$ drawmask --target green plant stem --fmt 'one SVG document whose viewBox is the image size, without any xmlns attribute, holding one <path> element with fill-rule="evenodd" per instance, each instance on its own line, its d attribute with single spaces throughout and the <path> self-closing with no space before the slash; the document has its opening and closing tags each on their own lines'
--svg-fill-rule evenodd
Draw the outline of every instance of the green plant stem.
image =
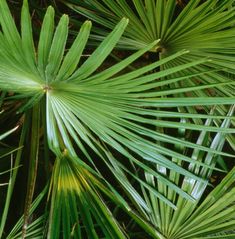
<svg viewBox="0 0 235 239">
<path fill-rule="evenodd" d="M 41 105 L 37 104 L 33 107 L 32 114 L 32 122 L 31 139 L 30 160 L 29 167 L 29 171 L 28 182 L 26 198 L 25 202 L 24 217 L 24 222 L 22 230 L 22 238 L 25 238 L 28 224 L 29 214 L 30 209 L 33 198 L 37 174 L 38 160 L 39 147 L 40 133 L 40 106 Z"/>
<path fill-rule="evenodd" d="M 0 238 L 2 238 L 6 222 L 9 209 L 9 207 L 13 191 L 15 183 L 19 168 L 20 164 L 21 157 L 23 149 L 23 143 L 24 145 L 27 130 L 27 126 L 26 121 L 29 119 L 27 118 L 26 118 L 22 128 L 19 144 L 19 148 L 16 155 L 16 158 L 13 169 L 14 168 L 15 168 L 9 181 L 9 183 L 6 197 L 5 204 L 1 218 L 0 229 Z"/>
</svg>

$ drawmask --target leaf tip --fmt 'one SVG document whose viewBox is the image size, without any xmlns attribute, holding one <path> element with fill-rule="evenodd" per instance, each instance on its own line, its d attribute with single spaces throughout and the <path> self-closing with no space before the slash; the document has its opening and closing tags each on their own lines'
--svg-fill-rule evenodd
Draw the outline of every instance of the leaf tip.
<svg viewBox="0 0 235 239">
<path fill-rule="evenodd" d="M 187 50 L 185 49 L 181 52 L 185 54 L 190 53 L 190 50 Z"/>
<path fill-rule="evenodd" d="M 126 26 L 129 22 L 129 19 L 125 17 L 124 16 L 121 20 L 121 22 L 126 23 Z"/>
<path fill-rule="evenodd" d="M 92 26 L 92 22 L 90 20 L 86 20 L 84 23 L 84 25 L 91 27 Z"/>
</svg>

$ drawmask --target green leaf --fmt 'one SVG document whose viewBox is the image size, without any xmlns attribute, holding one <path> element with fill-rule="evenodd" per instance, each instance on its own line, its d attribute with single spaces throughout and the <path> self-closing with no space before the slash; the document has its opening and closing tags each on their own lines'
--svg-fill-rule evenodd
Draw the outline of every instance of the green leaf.
<svg viewBox="0 0 235 239">
<path fill-rule="evenodd" d="M 33 35 L 31 21 L 31 17 L 29 13 L 28 1 L 26 0 L 24 0 L 22 8 L 21 19 L 21 28 L 22 46 L 23 50 L 26 57 L 26 61 L 28 62 L 29 66 L 33 68 L 33 70 L 36 70 L 35 59 L 35 53 Z"/>
<path fill-rule="evenodd" d="M 79 33 L 73 43 L 73 44 L 66 55 L 61 66 L 57 76 L 56 75 L 56 80 L 67 80 L 67 79 L 76 69 L 80 59 L 83 51 L 87 42 L 89 35 L 91 26 L 91 22 L 90 21 L 86 21 L 82 26 Z"/>
<path fill-rule="evenodd" d="M 55 80 L 56 75 L 60 69 L 60 65 L 62 61 L 64 53 L 68 32 L 68 20 L 69 20 L 67 15 L 63 15 L 60 20 L 57 27 L 52 41 L 51 48 L 49 53 L 48 60 L 45 72 L 46 74 L 46 82 L 50 83 L 51 82 Z"/>
<path fill-rule="evenodd" d="M 52 7 L 48 7 L 48 8 L 44 17 L 41 29 L 39 41 L 38 46 L 38 67 L 41 73 L 41 75 L 45 77 L 45 70 L 48 62 L 48 58 L 51 47 L 52 40 L 54 31 L 54 10 Z"/>
<path fill-rule="evenodd" d="M 69 80 L 78 82 L 92 74 L 102 63 L 110 53 L 113 49 L 116 44 L 123 33 L 128 23 L 128 19 L 124 18 L 117 24 L 117 25 L 114 29 L 105 39 L 99 46 L 83 64 L 71 77 Z"/>
</svg>

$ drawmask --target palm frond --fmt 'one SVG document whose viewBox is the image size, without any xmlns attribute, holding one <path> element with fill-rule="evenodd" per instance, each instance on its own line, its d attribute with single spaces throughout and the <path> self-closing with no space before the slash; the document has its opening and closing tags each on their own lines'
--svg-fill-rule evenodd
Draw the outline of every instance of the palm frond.
<svg viewBox="0 0 235 239">
<path fill-rule="evenodd" d="M 60 156 L 62 157 L 56 159 L 56 164 L 54 168 L 51 190 L 52 198 L 48 236 L 52 238 L 60 238 L 61 236 L 64 238 L 82 238 L 86 237 L 91 238 L 126 238 L 124 233 L 101 198 L 96 189 L 100 183 L 98 179 L 80 165 L 78 158 L 74 159 L 65 154 Z M 109 197 L 113 197 L 113 192 L 109 193 Z"/>
<path fill-rule="evenodd" d="M 129 24 L 117 46 L 122 49 L 139 49 L 155 40 L 160 39 L 159 43 L 151 49 L 158 57 L 163 58 L 183 49 L 189 50 L 190 53 L 177 58 L 173 61 L 166 64 L 162 67 L 168 69 L 174 66 L 200 59 L 203 57 L 211 59 L 211 61 L 176 74 L 181 75 L 205 71 L 209 69 L 214 69 L 218 70 L 209 74 L 200 76 L 185 85 L 196 86 L 201 83 L 220 83 L 229 81 L 228 73 L 234 74 L 234 46 L 233 39 L 235 34 L 234 25 L 234 7 L 231 7 L 233 0 L 227 0 L 222 3 L 218 0 L 199 1 L 189 1 L 183 9 L 179 8 L 176 0 L 156 0 L 142 1 L 138 0 L 128 1 L 104 0 L 100 1 L 86 0 L 88 1 L 72 0 L 63 0 L 61 1 L 75 11 L 96 22 L 102 27 L 93 28 L 92 40 L 91 45 L 104 38 L 107 34 L 104 28 L 111 29 L 118 22 L 120 18 L 125 17 L 129 18 Z M 212 91 L 220 95 L 233 95 L 234 89 L 234 83 L 227 85 L 219 85 Z"/>
<path fill-rule="evenodd" d="M 156 48 L 159 43 L 158 37 L 146 43 L 144 47 L 124 60 L 104 70 L 100 67 L 117 44 L 131 19 L 122 18 L 87 59 L 83 59 L 83 52 L 90 33 L 91 22 L 85 21 L 71 46 L 67 43 L 69 18 L 65 14 L 60 18 L 56 28 L 54 22 L 54 11 L 52 7 L 48 8 L 43 21 L 38 44 L 34 44 L 27 0 L 23 3 L 20 34 L 17 29 L 6 1 L 2 0 L 0 4 L 0 22 L 1 26 L 0 41 L 0 89 L 15 93 L 10 99 L 19 101 L 21 105 L 19 113 L 24 114 L 27 120 L 23 122 L 22 136 L 20 142 L 21 147 L 26 141 L 26 129 L 29 125 L 32 129 L 28 134 L 34 142 L 31 149 L 32 173 L 29 179 L 34 183 L 29 185 L 28 201 L 25 212 L 25 223 L 27 221 L 33 196 L 33 190 L 36 177 L 36 168 L 41 136 L 40 132 L 45 132 L 45 143 L 57 157 L 51 181 L 51 205 L 48 234 L 51 238 L 68 237 L 74 234 L 76 238 L 82 238 L 84 234 L 91 238 L 99 238 L 100 234 L 108 238 L 125 238 L 126 236 L 103 201 L 100 192 L 108 194 L 128 211 L 128 203 L 110 187 L 109 180 L 100 165 L 105 165 L 119 182 L 124 190 L 132 189 L 132 193 L 126 193 L 133 202 L 137 197 L 141 215 L 146 215 L 150 208 L 130 182 L 122 183 L 119 176 L 130 177 L 149 190 L 165 205 L 175 208 L 174 202 L 160 189 L 168 186 L 176 195 L 193 203 L 198 198 L 183 188 L 164 172 L 168 170 L 178 175 L 183 175 L 189 180 L 197 181 L 201 185 L 207 183 L 208 178 L 190 169 L 200 167 L 210 171 L 216 167 L 211 162 L 194 160 L 189 153 L 179 152 L 176 146 L 185 144 L 185 149 L 211 154 L 229 156 L 221 148 L 206 144 L 199 144 L 189 138 L 180 139 L 169 132 L 169 128 L 220 135 L 234 133 L 234 129 L 228 125 L 224 127 L 219 127 L 223 122 L 232 121 L 235 117 L 229 112 L 230 105 L 235 104 L 235 97 L 228 94 L 217 94 L 215 98 L 208 94 L 210 88 L 222 90 L 226 87 L 233 90 L 233 83 L 232 79 L 210 81 L 197 85 L 193 82 L 202 77 L 211 77 L 214 69 L 202 67 L 211 64 L 207 59 L 194 59 L 188 51 L 176 49 L 175 53 L 149 65 L 129 72 L 126 68 L 143 54 Z M 140 173 L 152 175 L 152 180 L 157 181 L 162 188 L 156 188 L 136 176 L 135 167 L 139 169 Z M 159 233 L 150 227 L 148 223 L 130 210 L 129 214 L 152 235 Z M 22 150 L 16 155 L 16 165 L 20 162 Z M 106 191 L 99 180 L 106 182 L 109 186 Z M 161 68 L 160 72 L 146 74 L 151 70 Z M 225 5 L 221 4 L 220 9 L 224 16 Z M 116 2 L 113 6 L 120 12 L 120 8 Z M 151 10 L 151 5 L 146 0 L 146 7 Z M 180 165 L 184 163 L 190 165 L 189 169 Z M 131 11 L 122 0 L 127 12 Z M 197 68 L 201 70 L 196 73 L 192 70 Z M 9 199 L 12 195 L 12 187 L 9 192 Z M 28 236 L 24 227 L 23 236 Z M 182 57 L 190 61 L 181 62 Z M 218 140 L 212 136 L 209 140 Z M 12 181 L 16 179 L 15 173 Z M 153 26 L 149 25 L 148 30 Z"/>
<path fill-rule="evenodd" d="M 180 197 L 182 196 L 177 197 L 175 193 L 160 182 L 156 181 L 152 174 L 145 174 L 146 181 L 161 192 L 170 200 L 175 203 L 177 209 L 175 210 L 167 204 L 163 204 L 153 193 L 142 185 L 145 200 L 151 212 L 146 212 L 148 220 L 159 227 L 159 233 L 167 238 L 203 238 L 207 237 L 212 238 L 218 233 L 226 237 L 226 234 L 229 234 L 234 227 L 234 213 L 230 213 L 234 211 L 234 202 L 235 198 L 230 195 L 234 194 L 232 185 L 234 184 L 234 168 L 225 178 L 206 198 L 202 198 L 209 184 L 200 182 L 186 177 L 183 180 L 180 175 L 171 171 L 170 172 L 165 168 L 156 165 L 156 169 L 166 174 L 170 174 L 169 178 L 190 195 L 196 199 L 196 201 L 192 202 L 187 199 Z M 209 140 L 210 142 L 210 148 L 219 150 L 222 149 L 225 141 L 225 134 L 221 133 L 217 133 L 213 140 L 211 139 L 206 131 L 202 131 L 197 140 L 197 144 L 203 144 Z M 217 160 L 216 154 L 206 153 L 199 150 L 193 150 L 191 157 L 195 160 L 199 160 L 213 166 L 216 164 Z M 198 167 L 190 164 L 189 169 L 197 175 L 208 179 L 211 177 L 213 170 Z M 221 127 L 228 127 L 231 122 L 228 120 L 224 120 Z M 183 165 L 178 158 L 172 158 L 172 160 L 182 166 Z M 232 107 L 228 115 L 234 114 L 234 107 Z M 186 147 L 177 147 L 179 151 L 184 151 Z M 207 119 L 206 124 L 211 124 L 211 120 Z M 181 136 L 184 136 L 185 132 L 182 131 Z M 214 197 L 211 195 L 217 195 Z M 228 197 L 231 201 L 227 199 Z"/>
<path fill-rule="evenodd" d="M 155 81 L 159 78 L 169 76 L 174 73 L 205 62 L 205 59 L 192 62 L 146 76 L 141 76 L 152 68 L 163 65 L 179 56 L 185 55 L 184 51 L 127 74 L 115 76 L 118 72 L 135 60 L 141 53 L 136 53 L 125 61 L 120 68 L 115 66 L 97 75 L 93 73 L 101 64 L 119 40 L 129 20 L 123 19 L 107 37 L 104 41 L 80 67 L 76 69 L 78 62 L 70 68 L 68 79 L 56 77 L 61 75 L 62 69 L 67 69 L 68 60 L 75 58 L 70 51 L 63 57 L 66 38 L 68 30 L 68 20 L 66 15 L 62 17 L 53 35 L 52 36 L 54 10 L 49 6 L 42 27 L 41 36 L 38 45 L 38 65 L 31 66 L 26 62 L 28 51 L 23 46 L 23 40 L 16 31 L 9 31 L 9 25 L 14 29 L 16 29 L 5 1 L 1 5 L 3 14 L 1 22 L 3 30 L 2 38 L 8 45 L 12 44 L 15 48 L 4 49 L 8 51 L 8 55 L 2 55 L 2 66 L 11 59 L 17 59 L 17 64 L 12 60 L 10 65 L 18 81 L 2 79 L 0 86 L 7 90 L 12 90 L 26 97 L 34 94 L 47 97 L 47 131 L 50 148 L 57 154 L 67 148 L 72 155 L 76 155 L 70 136 L 74 139 L 77 145 L 83 149 L 82 141 L 100 155 L 94 146 L 100 139 L 136 163 L 142 165 L 139 161 L 132 157 L 125 147 L 131 151 L 149 161 L 153 161 L 184 174 L 195 176 L 169 161 L 167 157 L 173 154 L 179 156 L 176 152 L 154 144 L 140 136 L 138 132 L 151 139 L 160 140 L 164 135 L 139 125 L 139 122 L 162 127 L 169 126 L 196 129 L 203 129 L 213 131 L 221 130 L 214 127 L 208 127 L 201 125 L 190 126 L 186 124 L 152 121 L 140 115 L 155 117 L 156 111 L 150 107 L 161 107 L 165 108 L 183 106 L 188 106 L 230 104 L 234 103 L 234 98 L 190 97 L 186 100 L 180 97 L 173 99 L 159 95 L 157 91 L 149 96 L 149 90 L 168 85 L 168 81 Z M 85 22 L 79 34 L 86 39 L 91 27 L 90 22 Z M 188 81 L 188 76 L 169 79 L 173 82 Z M 85 44 L 79 45 L 76 39 L 72 49 L 76 46 L 80 53 L 83 49 Z M 155 41 L 139 52 L 144 53 L 153 47 L 157 43 Z M 19 70 L 26 75 L 31 74 L 32 78 L 19 77 Z M 35 104 L 40 98 L 35 99 L 35 95 L 29 101 L 31 105 Z M 193 162 L 189 157 L 180 155 L 182 160 Z M 175 143 L 173 138 L 168 138 L 168 143 Z M 28 83 L 32 81 L 37 84 L 37 88 Z M 25 92 L 24 87 L 19 88 L 20 84 L 26 86 L 28 92 Z M 27 1 L 24 2 L 23 12 L 27 7 Z M 226 129 L 226 132 L 233 132 L 233 129 Z M 142 92 L 140 96 L 134 92 Z M 184 90 L 191 92 L 191 88 Z M 98 56 L 101 61 L 96 61 Z M 46 74 L 42 76 L 42 70 Z M 195 144 L 190 146 L 197 148 Z M 31 36 L 28 41 L 32 40 Z"/>
</svg>

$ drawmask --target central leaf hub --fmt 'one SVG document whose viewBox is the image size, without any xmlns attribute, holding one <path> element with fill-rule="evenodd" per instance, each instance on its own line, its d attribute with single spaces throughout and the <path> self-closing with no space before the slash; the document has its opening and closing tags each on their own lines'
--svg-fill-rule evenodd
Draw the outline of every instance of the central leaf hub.
<svg viewBox="0 0 235 239">
<path fill-rule="evenodd" d="M 48 85 L 44 85 L 43 87 L 43 91 L 46 92 L 50 91 L 51 89 L 52 91 L 52 87 Z"/>
</svg>

